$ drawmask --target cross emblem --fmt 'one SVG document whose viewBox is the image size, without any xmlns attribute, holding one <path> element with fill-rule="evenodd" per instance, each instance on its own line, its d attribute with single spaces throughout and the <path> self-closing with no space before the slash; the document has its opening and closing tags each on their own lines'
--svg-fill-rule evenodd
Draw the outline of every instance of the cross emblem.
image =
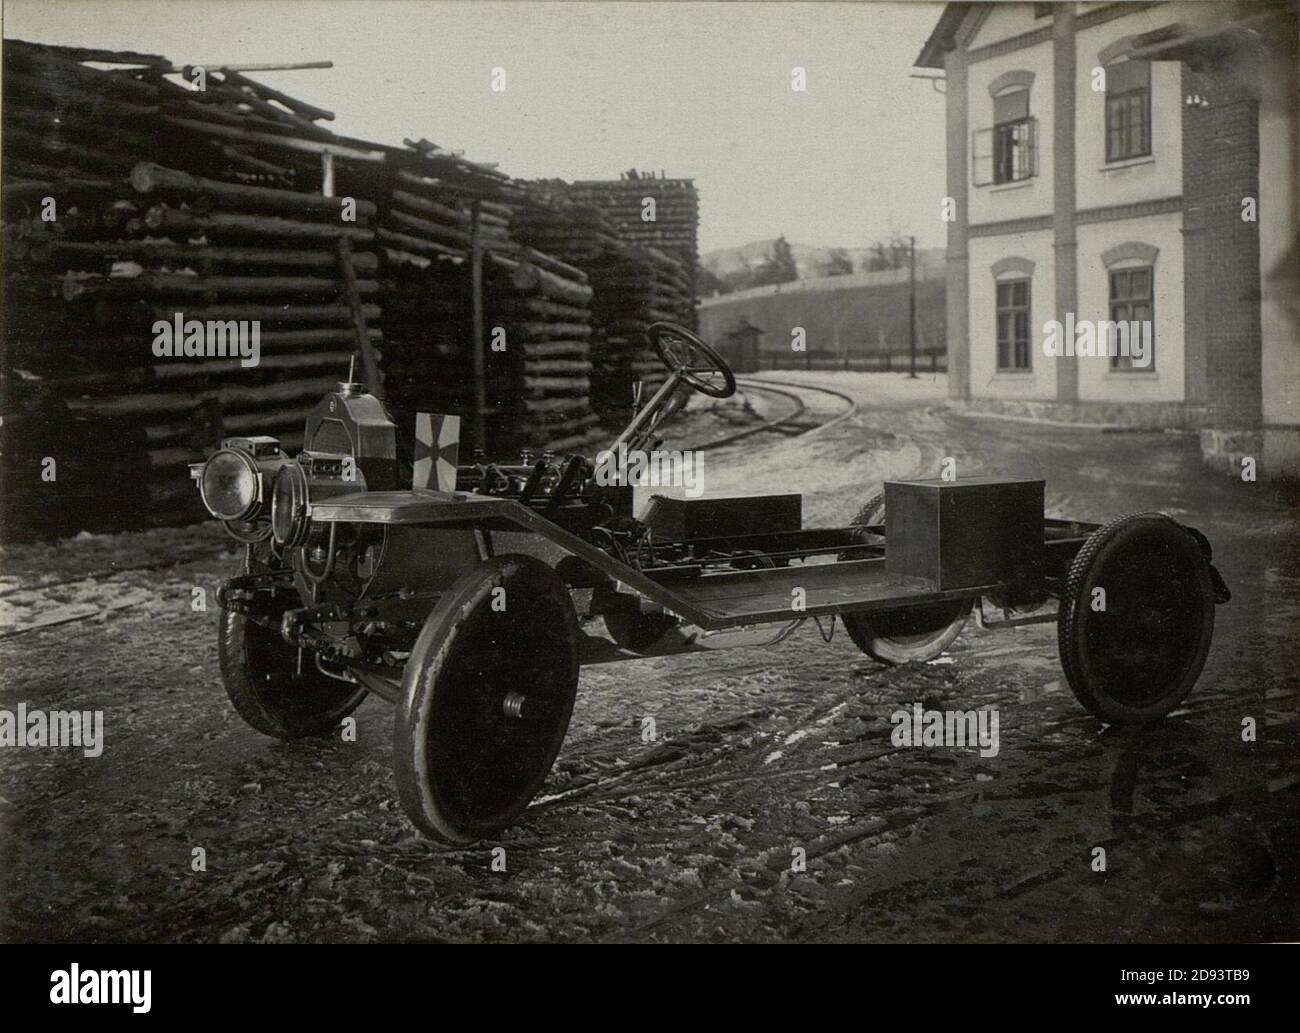
<svg viewBox="0 0 1300 1033">
<path fill-rule="evenodd" d="M 455 491 L 459 445 L 460 417 L 420 412 L 416 414 L 413 478 L 412 487 L 451 492 Z"/>
</svg>

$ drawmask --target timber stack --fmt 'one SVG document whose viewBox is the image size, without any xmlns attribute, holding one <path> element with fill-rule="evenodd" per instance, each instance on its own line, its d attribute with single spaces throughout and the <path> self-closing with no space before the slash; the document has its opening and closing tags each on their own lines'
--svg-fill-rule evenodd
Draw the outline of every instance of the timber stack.
<svg viewBox="0 0 1300 1033">
<path fill-rule="evenodd" d="M 628 415 L 633 380 L 654 386 L 664 375 L 643 334 L 655 318 L 694 323 L 693 235 L 684 261 L 674 249 L 686 237 L 650 237 L 622 215 L 624 200 L 574 203 L 593 190 L 554 182 L 549 193 L 421 139 L 393 147 L 341 135 L 329 128 L 333 113 L 258 82 L 239 69 L 178 66 L 160 55 L 38 45 L 6 39 L 3 174 L 5 356 L 0 364 L 0 517 L 6 539 L 186 522 L 203 516 L 186 468 L 228 435 L 272 434 L 291 452 L 300 446 L 305 416 L 351 367 L 384 399 L 406 439 L 416 411 L 460 413 L 466 459 L 476 449 L 586 450 Z M 250 359 L 252 326 L 258 326 L 256 365 Z"/>
<path fill-rule="evenodd" d="M 518 246 L 511 256 L 496 256 L 488 268 L 486 300 L 490 311 L 486 355 L 488 365 L 505 383 L 496 388 L 492 414 L 497 430 L 496 439 L 516 448 L 541 448 L 557 452 L 580 451 L 604 438 L 591 402 L 591 348 L 593 291 L 584 272 L 553 256 L 526 246 Z"/>
<path fill-rule="evenodd" d="M 590 290 L 582 274 L 545 255 L 515 248 L 510 255 L 490 251 L 483 264 L 484 348 L 482 377 L 474 377 L 474 320 L 470 305 L 472 269 L 469 260 L 439 259 L 422 266 L 412 261 L 387 264 L 383 282 L 386 343 L 384 364 L 386 399 L 399 426 L 408 425 L 418 410 L 462 414 L 461 438 L 464 457 L 481 447 L 469 415 L 476 411 L 475 384 L 481 383 L 487 447 L 495 457 L 520 448 L 560 450 L 580 449 L 597 441 L 589 398 Z"/>
<path fill-rule="evenodd" d="M 380 342 L 374 202 L 357 198 L 345 213 L 341 199 L 320 193 L 321 144 L 336 137 L 316 122 L 333 116 L 230 71 L 202 70 L 204 90 L 190 90 L 164 77 L 174 66 L 155 55 L 44 47 L 5 40 L 4 179 L 6 356 L 4 366 L 6 533 L 22 534 L 24 522 L 49 533 L 51 520 L 94 531 L 201 516 L 186 467 L 227 434 L 270 433 L 295 448 L 310 406 L 344 374 L 361 332 L 372 345 Z M 40 477 L 48 456 L 56 462 L 52 476 Z M 250 330 L 258 322 L 256 366 Z M 186 325 L 204 327 L 186 343 Z M 347 248 L 347 277 L 341 268 L 340 248 Z M 122 66 L 101 71 L 86 61 Z M 206 330 L 219 326 L 220 343 Z"/>
<path fill-rule="evenodd" d="M 515 211 L 514 237 L 559 258 L 585 272 L 593 291 L 590 349 L 591 403 L 602 424 L 610 428 L 626 421 L 633 402 L 633 385 L 639 382 L 644 390 L 653 391 L 664 380 L 665 369 L 649 344 L 646 332 L 650 324 L 661 319 L 691 325 L 694 321 L 693 284 L 685 267 L 675 258 L 655 248 L 636 246 L 625 241 L 611 218 L 600 207 L 572 202 L 570 188 L 553 181 L 529 184 L 529 202 Z"/>
<path fill-rule="evenodd" d="M 462 451 L 467 455 L 479 448 L 495 453 L 523 448 L 558 451 L 581 448 L 596 441 L 590 404 L 588 345 L 592 291 L 583 271 L 514 239 L 512 218 L 521 195 L 511 182 L 475 183 L 456 177 L 456 167 L 445 167 L 446 153 L 422 140 L 406 144 L 425 160 L 421 170 L 399 169 L 381 202 L 378 236 L 385 261 L 384 290 L 388 400 L 400 427 L 422 410 L 466 414 L 484 412 L 483 441 L 470 418 L 461 420 Z M 474 241 L 479 249 L 480 289 L 474 290 Z M 482 370 L 475 370 L 474 341 L 483 340 Z M 471 302 L 476 293 L 483 299 L 478 331 Z M 474 166 L 485 175 L 489 166 Z"/>
<path fill-rule="evenodd" d="M 611 426 L 621 424 L 628 414 L 634 384 L 640 382 L 645 390 L 654 391 L 666 377 L 664 365 L 648 342 L 648 328 L 652 323 L 665 320 L 689 326 L 694 324 L 695 309 L 690 282 L 680 262 L 657 248 L 623 245 L 601 262 L 599 275 L 595 279 L 598 299 L 593 309 L 593 322 L 599 329 L 599 344 L 593 362 L 593 404 Z"/>
<path fill-rule="evenodd" d="M 695 285 L 697 280 L 699 203 L 698 192 L 692 180 L 639 173 L 634 169 L 613 181 L 576 181 L 567 190 L 572 203 L 597 207 L 609 217 L 621 239 L 627 242 L 655 248 L 677 259 L 682 265 L 691 286 L 692 307 L 696 301 Z M 684 324 L 693 328 L 696 324 L 693 309 L 691 319 Z"/>
</svg>

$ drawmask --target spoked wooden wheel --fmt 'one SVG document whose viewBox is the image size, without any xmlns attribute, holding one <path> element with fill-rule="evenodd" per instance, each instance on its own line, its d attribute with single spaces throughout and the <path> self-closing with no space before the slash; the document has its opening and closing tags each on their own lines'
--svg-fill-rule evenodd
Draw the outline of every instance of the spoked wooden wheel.
<svg viewBox="0 0 1300 1033">
<path fill-rule="evenodd" d="M 941 654 L 959 635 L 973 607 L 974 599 L 962 599 L 893 610 L 842 614 L 841 619 L 850 638 L 861 651 L 881 662 L 892 665 L 933 659 Z M 852 527 L 883 526 L 885 522 L 884 494 L 880 493 L 868 500 L 851 523 Z"/>
<path fill-rule="evenodd" d="M 1159 719 L 1179 705 L 1194 686 L 1207 657 L 1214 626 L 1215 591 L 1212 571 L 1199 543 L 1189 531 L 1164 514 L 1148 513 L 1121 518 L 1093 532 L 1075 557 L 1068 575 L 1058 614 L 1059 656 L 1068 681 L 1078 700 L 1096 716 L 1111 723 L 1141 723 Z"/>
<path fill-rule="evenodd" d="M 427 619 L 406 666 L 403 681 L 404 696 L 394 723 L 394 764 L 400 800 L 407 815 L 423 832 L 447 844 L 463 844 L 492 835 L 512 824 L 544 782 L 564 738 L 574 703 L 579 669 L 579 631 L 571 600 L 561 578 L 542 561 L 525 555 L 504 555 L 488 560 L 460 579 L 442 596 Z"/>
<path fill-rule="evenodd" d="M 277 626 L 264 626 L 232 610 L 223 610 L 219 627 L 219 660 L 224 688 L 235 709 L 250 726 L 267 735 L 286 739 L 329 734 L 360 704 L 367 694 L 364 688 L 326 676 L 316 667 L 315 654 L 304 651 L 300 659 L 299 651 L 284 640 Z M 300 605 L 296 596 L 278 595 L 266 611 L 271 625 L 286 608 Z"/>
</svg>

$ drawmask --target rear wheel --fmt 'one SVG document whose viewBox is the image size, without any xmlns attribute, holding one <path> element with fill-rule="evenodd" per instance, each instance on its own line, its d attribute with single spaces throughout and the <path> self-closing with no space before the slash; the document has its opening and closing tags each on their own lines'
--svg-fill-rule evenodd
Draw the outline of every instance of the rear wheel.
<svg viewBox="0 0 1300 1033">
<path fill-rule="evenodd" d="M 637 598 L 623 595 L 627 602 L 620 601 L 604 612 L 603 617 L 610 638 L 620 647 L 634 653 L 647 652 L 666 635 L 682 623 L 677 619 L 663 612 L 642 612 Z"/>
<path fill-rule="evenodd" d="M 287 739 L 328 734 L 365 699 L 366 689 L 325 676 L 315 665 L 315 654 L 297 649 L 284 640 L 277 626 L 265 626 L 231 610 L 222 610 L 219 632 L 219 659 L 223 685 L 232 704 L 246 723 L 264 734 Z M 284 609 L 299 605 L 297 599 L 277 595 L 275 604 L 267 609 L 270 625 Z"/>
<path fill-rule="evenodd" d="M 893 610 L 842 614 L 841 619 L 850 638 L 861 651 L 881 662 L 892 665 L 933 659 L 941 654 L 957 638 L 969 617 L 974 600 L 962 599 Z M 880 493 L 868 500 L 850 524 L 857 527 L 878 526 L 883 529 L 886 521 L 884 494 Z"/>
<path fill-rule="evenodd" d="M 399 797 L 406 814 L 426 834 L 447 844 L 465 844 L 497 833 L 511 824 L 523 811 L 544 782 L 566 734 L 578 682 L 580 632 L 567 588 L 553 569 L 534 557 L 507 554 L 489 559 L 462 577 L 442 596 L 427 619 L 406 666 L 394 733 L 394 763 Z"/>
<path fill-rule="evenodd" d="M 1061 662 L 1070 687 L 1084 707 L 1099 718 L 1112 723 L 1141 723 L 1157 720 L 1176 708 L 1187 696 L 1205 664 L 1214 627 L 1215 590 L 1211 568 L 1197 539 L 1186 529 L 1164 514 L 1148 513 L 1123 517 L 1093 532 L 1076 555 L 1069 570 L 1058 616 L 1058 637 Z"/>
</svg>

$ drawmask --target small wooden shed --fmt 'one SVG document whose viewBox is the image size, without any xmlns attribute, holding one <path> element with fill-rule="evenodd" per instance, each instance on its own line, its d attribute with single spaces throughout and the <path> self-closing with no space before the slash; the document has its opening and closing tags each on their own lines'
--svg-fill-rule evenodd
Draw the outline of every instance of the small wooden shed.
<svg viewBox="0 0 1300 1033">
<path fill-rule="evenodd" d="M 759 347 L 763 329 L 754 325 L 742 316 L 733 328 L 724 335 L 716 344 L 719 351 L 737 373 L 756 372 L 759 368 Z"/>
</svg>

